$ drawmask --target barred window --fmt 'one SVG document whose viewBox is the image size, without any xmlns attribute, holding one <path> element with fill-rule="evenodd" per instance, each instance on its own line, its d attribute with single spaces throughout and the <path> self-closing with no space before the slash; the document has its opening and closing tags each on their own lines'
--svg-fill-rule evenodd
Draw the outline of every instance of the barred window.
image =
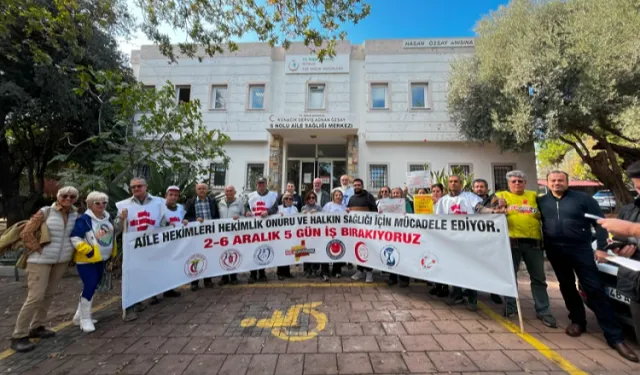
<svg viewBox="0 0 640 375">
<path fill-rule="evenodd" d="M 383 164 L 371 164 L 369 167 L 369 190 L 375 191 L 388 184 L 388 169 L 387 165 Z"/>
<path fill-rule="evenodd" d="M 430 170 L 429 165 L 425 163 L 417 163 L 413 164 L 409 164 L 409 172 L 423 171 L 427 171 Z"/>
<path fill-rule="evenodd" d="M 471 173 L 471 165 L 467 164 L 453 164 L 451 165 L 450 166 L 450 171 L 452 172 L 456 172 L 460 173 L 464 176 L 469 176 Z"/>
<path fill-rule="evenodd" d="M 223 163 L 211 163 L 210 168 L 210 176 L 209 180 L 211 188 L 218 189 L 223 188 L 226 184 L 226 173 L 227 169 Z"/>
<path fill-rule="evenodd" d="M 506 174 L 516 168 L 512 165 L 493 165 L 494 192 L 504 191 L 508 191 L 508 183 L 506 179 Z"/>
<path fill-rule="evenodd" d="M 264 177 L 265 167 L 263 163 L 248 163 L 247 166 L 247 173 L 245 183 L 245 190 L 249 190 L 251 191 L 255 189 L 257 180 L 261 177 Z"/>
</svg>

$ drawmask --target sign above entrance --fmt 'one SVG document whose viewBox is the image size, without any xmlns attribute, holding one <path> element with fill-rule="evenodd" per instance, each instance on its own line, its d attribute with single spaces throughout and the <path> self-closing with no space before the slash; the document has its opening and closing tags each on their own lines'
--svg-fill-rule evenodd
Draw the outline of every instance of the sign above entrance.
<svg viewBox="0 0 640 375">
<path fill-rule="evenodd" d="M 315 114 L 304 114 L 300 115 L 271 115 L 269 118 L 269 128 L 273 129 L 353 129 L 354 125 L 349 116 L 345 115 Z"/>
<path fill-rule="evenodd" d="M 407 49 L 428 48 L 442 48 L 465 47 L 475 47 L 475 38 L 451 38 L 449 39 L 411 39 L 403 41 L 403 48 Z"/>
<path fill-rule="evenodd" d="M 342 74 L 349 73 L 349 65 L 350 59 L 348 54 L 341 55 L 337 55 L 332 58 L 326 58 L 321 63 L 316 55 L 287 55 L 285 59 L 285 73 L 288 74 Z"/>
</svg>

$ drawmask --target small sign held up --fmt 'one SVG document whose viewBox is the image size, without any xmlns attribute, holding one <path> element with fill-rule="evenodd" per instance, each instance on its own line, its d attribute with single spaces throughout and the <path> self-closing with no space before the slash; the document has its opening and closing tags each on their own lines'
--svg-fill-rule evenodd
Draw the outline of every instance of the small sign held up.
<svg viewBox="0 0 640 375">
<path fill-rule="evenodd" d="M 414 209 L 415 214 L 434 214 L 434 205 L 432 195 L 428 194 L 424 195 L 413 195 Z"/>
<path fill-rule="evenodd" d="M 406 213 L 406 207 L 404 198 L 397 198 L 393 199 L 389 198 L 384 198 L 379 200 L 378 206 L 378 210 L 383 213 Z"/>
<path fill-rule="evenodd" d="M 424 170 L 422 171 L 407 172 L 406 177 L 406 184 L 410 192 L 412 192 L 417 189 L 422 188 L 426 188 L 430 187 L 431 183 L 431 176 L 429 171 Z"/>
</svg>

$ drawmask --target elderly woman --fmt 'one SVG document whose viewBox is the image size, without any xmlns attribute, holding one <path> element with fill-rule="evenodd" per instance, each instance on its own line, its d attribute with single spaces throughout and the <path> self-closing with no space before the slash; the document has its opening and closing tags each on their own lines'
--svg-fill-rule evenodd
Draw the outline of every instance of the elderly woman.
<svg viewBox="0 0 640 375">
<path fill-rule="evenodd" d="M 21 237 L 29 254 L 26 266 L 28 294 L 18 316 L 12 337 L 11 348 L 18 352 L 28 352 L 35 348 L 34 344 L 30 342 L 30 338 L 46 339 L 55 336 L 55 332 L 45 328 L 47 313 L 58 284 L 66 270 L 73 254 L 73 247 L 69 238 L 77 217 L 77 209 L 73 206 L 78 196 L 78 189 L 68 186 L 60 189 L 57 194 L 57 201 L 50 206 L 41 208 L 26 224 L 21 233 Z M 50 243 L 41 248 L 37 234 L 43 223 L 46 223 L 50 237 Z"/>
<path fill-rule="evenodd" d="M 104 193 L 93 191 L 86 198 L 87 211 L 76 220 L 71 236 L 71 241 L 76 250 L 74 258 L 78 272 L 83 283 L 83 287 L 78 308 L 72 322 L 79 326 L 83 332 L 93 332 L 95 328 L 91 315 L 93 296 L 104 273 L 105 262 L 116 255 L 117 251 L 113 225 L 110 221 L 109 213 L 105 211 L 108 200 L 108 196 Z"/>
</svg>

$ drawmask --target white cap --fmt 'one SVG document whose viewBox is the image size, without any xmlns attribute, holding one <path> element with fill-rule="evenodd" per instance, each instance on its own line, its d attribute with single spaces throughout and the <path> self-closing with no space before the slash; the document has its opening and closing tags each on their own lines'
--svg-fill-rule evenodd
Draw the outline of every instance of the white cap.
<svg viewBox="0 0 640 375">
<path fill-rule="evenodd" d="M 178 186 L 172 185 L 173 186 L 169 186 L 166 191 L 168 193 L 170 191 L 178 191 L 179 193 L 180 189 Z"/>
</svg>

